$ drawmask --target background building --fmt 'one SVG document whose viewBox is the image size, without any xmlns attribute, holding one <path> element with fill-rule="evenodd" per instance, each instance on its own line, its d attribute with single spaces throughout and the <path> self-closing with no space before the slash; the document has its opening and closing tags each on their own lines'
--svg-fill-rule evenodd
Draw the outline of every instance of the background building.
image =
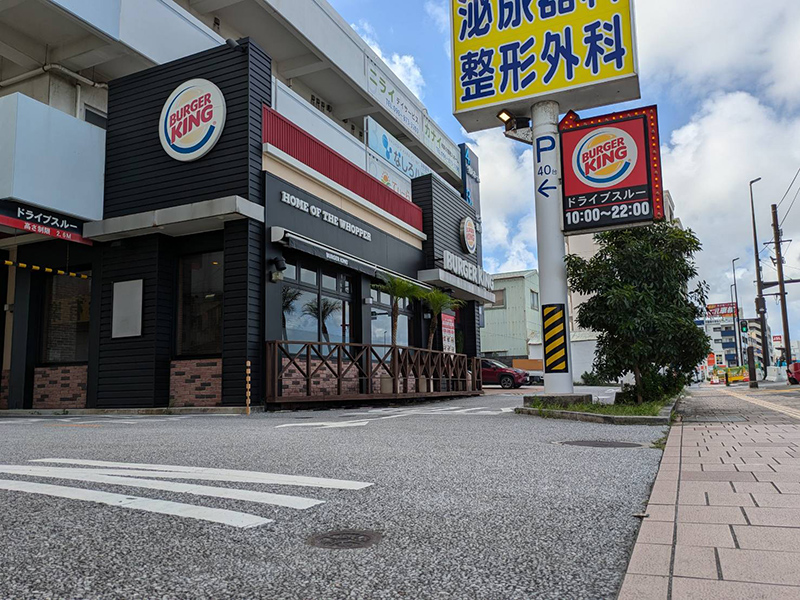
<svg viewBox="0 0 800 600">
<path fill-rule="evenodd" d="M 529 346 L 531 340 L 541 340 L 541 316 L 539 300 L 539 275 L 537 270 L 493 274 L 495 302 L 484 307 L 484 326 L 481 330 L 481 342 L 483 355 L 488 357 L 519 358 L 529 358 Z"/>
</svg>

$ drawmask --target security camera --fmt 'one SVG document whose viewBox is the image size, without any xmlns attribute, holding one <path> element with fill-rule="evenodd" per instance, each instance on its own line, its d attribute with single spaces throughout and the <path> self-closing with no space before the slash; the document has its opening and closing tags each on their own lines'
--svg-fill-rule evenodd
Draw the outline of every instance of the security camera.
<svg viewBox="0 0 800 600">
<path fill-rule="evenodd" d="M 282 257 L 278 257 L 273 260 L 275 267 L 277 271 L 282 272 L 286 270 L 287 269 L 287 265 L 285 259 Z"/>
</svg>

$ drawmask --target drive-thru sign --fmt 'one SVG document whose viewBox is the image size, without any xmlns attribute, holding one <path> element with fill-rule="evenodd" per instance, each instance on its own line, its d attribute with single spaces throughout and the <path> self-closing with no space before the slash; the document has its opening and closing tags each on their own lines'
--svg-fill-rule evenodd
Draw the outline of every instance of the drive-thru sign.
<svg viewBox="0 0 800 600">
<path fill-rule="evenodd" d="M 664 218 L 663 195 L 657 113 L 656 106 L 643 108 L 582 120 L 571 110 L 560 123 L 563 175 L 563 230 L 566 235 L 648 224 Z"/>
</svg>

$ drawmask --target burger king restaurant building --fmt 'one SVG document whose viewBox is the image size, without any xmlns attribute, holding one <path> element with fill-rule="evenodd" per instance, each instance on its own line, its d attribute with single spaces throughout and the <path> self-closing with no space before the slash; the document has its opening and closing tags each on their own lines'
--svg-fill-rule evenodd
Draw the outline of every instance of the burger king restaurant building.
<svg viewBox="0 0 800 600">
<path fill-rule="evenodd" d="M 280 405 L 377 397 L 474 394 L 479 390 L 480 305 L 493 300 L 491 279 L 482 271 L 477 158 L 461 148 L 464 185 L 422 167 L 414 172 L 409 190 L 398 190 L 328 143 L 325 128 L 309 129 L 275 103 L 277 95 L 290 93 L 273 77 L 271 56 L 248 38 L 109 81 L 102 215 L 77 223 L 71 236 L 69 218 L 58 214 L 37 216 L 64 229 L 62 240 L 19 245 L 6 264 L 16 271 L 12 289 L 0 290 L 14 300 L 5 330 L 6 349 L 13 348 L 4 377 L 0 406 L 11 408 L 128 408 L 243 405 L 249 396 L 253 404 Z M 375 288 L 388 278 L 407 279 L 423 289 L 437 287 L 464 301 L 464 307 L 443 316 L 431 353 L 426 348 L 431 315 L 420 301 L 400 299 L 396 347 L 391 346 L 392 298 Z M 7 206 L 0 211 L 18 209 L 27 222 L 27 207 Z"/>
</svg>

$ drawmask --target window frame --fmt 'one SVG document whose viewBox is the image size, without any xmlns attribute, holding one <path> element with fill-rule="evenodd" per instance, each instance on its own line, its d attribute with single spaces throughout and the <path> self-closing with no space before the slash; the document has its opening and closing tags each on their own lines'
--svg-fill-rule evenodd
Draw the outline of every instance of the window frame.
<svg viewBox="0 0 800 600">
<path fill-rule="evenodd" d="M 177 273 L 175 288 L 175 296 L 176 300 L 175 309 L 174 341 L 173 346 L 173 360 L 191 360 L 218 359 L 223 356 L 224 346 L 224 301 L 225 297 L 224 280 L 224 249 L 219 249 L 206 250 L 199 252 L 194 252 L 178 256 Z M 220 351 L 216 353 L 180 353 L 181 344 L 180 313 L 182 306 L 181 287 L 182 283 L 181 272 L 183 261 L 195 257 L 199 257 L 208 254 L 222 254 L 223 280 L 223 290 L 222 294 L 223 310 L 223 315 L 220 327 Z"/>
<path fill-rule="evenodd" d="M 92 268 L 90 264 L 77 267 L 72 267 L 72 272 L 79 274 L 84 274 L 88 275 L 89 288 L 89 331 L 87 351 L 87 359 L 82 361 L 78 360 L 68 361 L 49 361 L 45 360 L 45 339 L 47 331 L 46 326 L 47 319 L 45 317 L 46 313 L 49 309 L 47 302 L 47 285 L 51 282 L 55 281 L 55 277 L 65 277 L 60 275 L 47 275 L 50 279 L 43 280 L 43 285 L 41 295 L 41 303 L 40 312 L 41 324 L 38 333 L 38 345 L 35 364 L 40 367 L 47 368 L 55 367 L 84 366 L 90 363 L 89 355 L 92 343 L 91 335 Z"/>
<path fill-rule="evenodd" d="M 355 312 L 355 305 L 353 297 L 354 283 L 354 274 L 302 256 L 284 257 L 288 264 L 294 267 L 295 278 L 290 278 L 285 276 L 281 282 L 282 286 L 290 286 L 305 292 L 316 294 L 318 301 L 323 297 L 331 297 L 349 303 L 349 314 L 351 323 L 347 323 L 350 340 L 346 342 L 328 342 L 323 339 L 322 330 L 322 321 L 317 317 L 317 339 L 313 342 L 309 340 L 305 341 L 299 340 L 281 340 L 285 342 L 335 344 L 353 344 L 358 342 L 353 341 L 353 319 Z M 301 274 L 303 269 L 316 272 L 316 284 L 312 285 L 301 281 Z M 336 278 L 336 291 L 323 286 L 324 278 L 333 274 Z M 344 291 L 349 283 L 349 292 Z"/>
<path fill-rule="evenodd" d="M 502 293 L 503 300 L 501 304 L 494 303 L 485 305 L 484 309 L 487 310 L 503 309 L 506 308 L 506 294 L 507 288 L 503 288 L 496 290 L 492 290 L 496 297 L 498 292 Z"/>
<path fill-rule="evenodd" d="M 371 286 L 371 296 L 373 300 L 370 310 L 370 315 L 372 318 L 372 310 L 376 307 L 387 310 L 391 321 L 393 297 L 384 292 L 380 292 L 374 287 L 380 285 L 380 283 L 373 283 Z M 401 303 L 398 306 L 398 317 L 404 316 L 408 318 L 409 325 L 408 346 L 398 345 L 398 348 L 412 348 L 413 319 L 414 315 L 414 300 L 406 300 L 407 304 L 404 308 Z M 384 344 L 375 342 L 372 338 L 372 319 L 370 319 L 370 340 L 372 345 L 384 346 Z M 384 297 L 389 298 L 389 303 L 382 302 Z M 378 292 L 378 300 L 375 299 L 375 292 Z M 385 346 L 391 346 L 391 341 L 390 343 Z"/>
</svg>

